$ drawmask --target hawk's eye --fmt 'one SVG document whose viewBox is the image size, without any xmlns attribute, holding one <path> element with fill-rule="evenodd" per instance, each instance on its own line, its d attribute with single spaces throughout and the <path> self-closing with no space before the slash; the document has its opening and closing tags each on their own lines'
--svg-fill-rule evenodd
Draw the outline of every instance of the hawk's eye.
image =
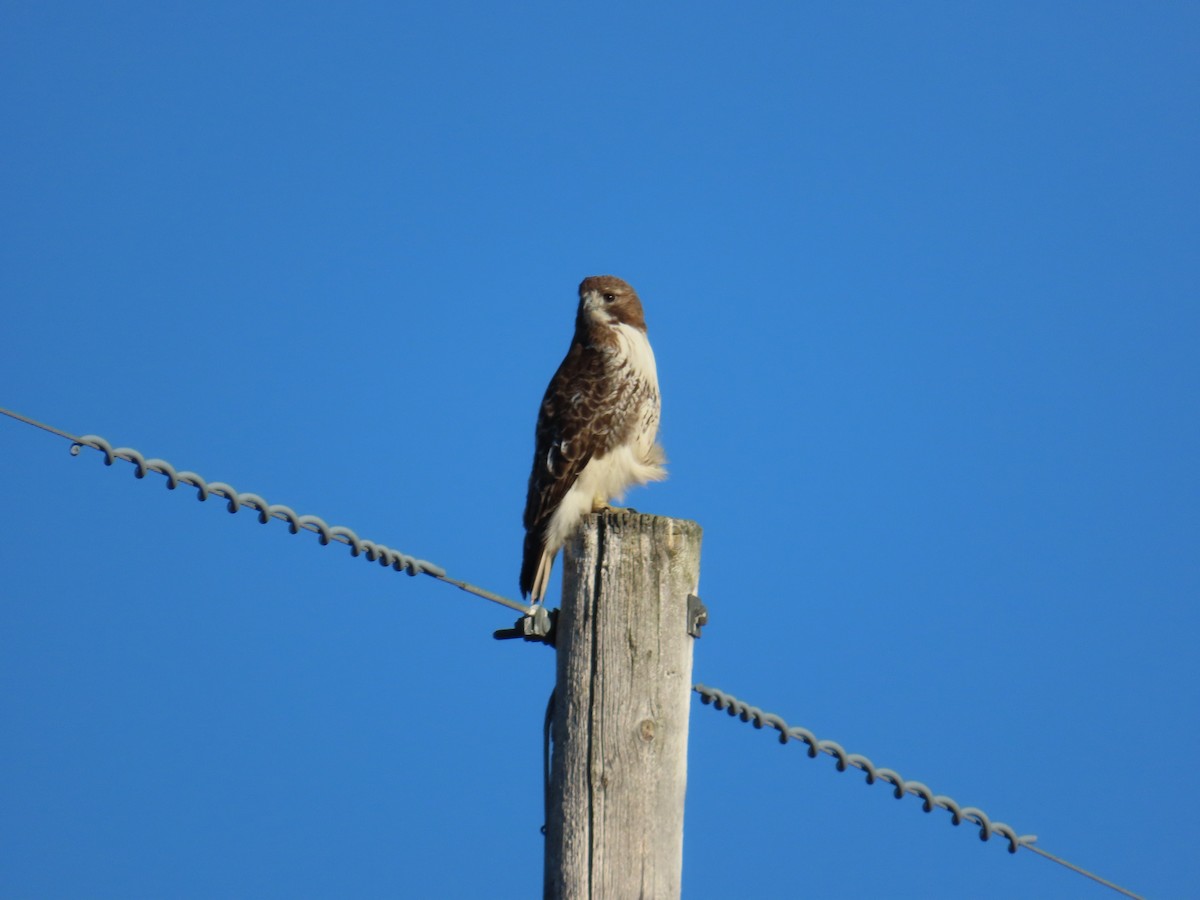
<svg viewBox="0 0 1200 900">
<path fill-rule="evenodd" d="M 603 294 L 603 298 L 605 301 L 610 303 L 615 301 L 616 297 L 615 293 L 608 292 Z"/>
</svg>

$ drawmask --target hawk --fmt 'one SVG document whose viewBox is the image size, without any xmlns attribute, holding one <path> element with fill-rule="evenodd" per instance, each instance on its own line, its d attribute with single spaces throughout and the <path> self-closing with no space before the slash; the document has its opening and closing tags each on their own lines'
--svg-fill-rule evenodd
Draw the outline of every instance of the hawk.
<svg viewBox="0 0 1200 900">
<path fill-rule="evenodd" d="M 579 302 L 572 345 L 549 384 L 541 404 L 536 429 L 535 450 L 524 515 L 525 537 L 520 582 L 521 593 L 537 604 L 544 598 L 555 554 L 584 515 L 611 507 L 607 501 L 620 498 L 630 486 L 665 479 L 664 454 L 656 439 L 660 415 L 660 400 L 654 356 L 648 340 L 641 301 L 633 288 L 619 277 L 605 275 L 586 278 L 578 287 Z"/>
</svg>

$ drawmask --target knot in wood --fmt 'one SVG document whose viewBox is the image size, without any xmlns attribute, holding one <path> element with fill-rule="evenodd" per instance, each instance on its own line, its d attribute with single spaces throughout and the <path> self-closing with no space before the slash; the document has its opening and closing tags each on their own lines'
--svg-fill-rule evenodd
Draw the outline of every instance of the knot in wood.
<svg viewBox="0 0 1200 900">
<path fill-rule="evenodd" d="M 656 725 L 653 719 L 643 719 L 639 727 L 640 736 L 643 741 L 649 742 L 653 740 L 655 736 Z"/>
</svg>

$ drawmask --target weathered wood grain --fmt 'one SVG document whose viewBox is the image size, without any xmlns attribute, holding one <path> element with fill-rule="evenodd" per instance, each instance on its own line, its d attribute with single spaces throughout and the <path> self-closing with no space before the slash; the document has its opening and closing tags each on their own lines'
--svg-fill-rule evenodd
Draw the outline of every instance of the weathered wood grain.
<svg viewBox="0 0 1200 900">
<path fill-rule="evenodd" d="M 557 627 L 557 676 L 544 896 L 564 900 L 606 900 L 679 898 L 693 641 L 687 632 L 687 595 L 697 591 L 702 529 L 695 522 L 624 512 L 591 515 L 564 546 L 563 599 Z"/>
</svg>

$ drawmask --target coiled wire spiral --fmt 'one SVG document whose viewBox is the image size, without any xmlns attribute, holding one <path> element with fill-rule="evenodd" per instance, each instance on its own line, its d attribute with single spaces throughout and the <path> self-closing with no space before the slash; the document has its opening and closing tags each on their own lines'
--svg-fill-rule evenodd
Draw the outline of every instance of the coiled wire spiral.
<svg viewBox="0 0 1200 900">
<path fill-rule="evenodd" d="M 337 541 L 348 545 L 353 556 L 365 555 L 368 560 L 410 575 L 425 574 L 443 578 L 446 574 L 444 569 L 428 561 L 412 557 L 384 545 L 360 538 L 352 529 L 344 526 L 330 526 L 320 517 L 313 515 L 299 515 L 287 505 L 269 503 L 258 494 L 238 491 L 225 482 L 208 482 L 197 473 L 190 471 L 179 472 L 166 460 L 156 458 L 146 459 L 139 451 L 127 447 L 113 448 L 109 442 L 100 436 L 88 434 L 79 437 L 69 450 L 75 456 L 84 445 L 103 453 L 105 464 L 111 466 L 115 459 L 122 459 L 134 464 L 136 478 L 144 478 L 148 471 L 165 475 L 167 489 L 175 490 L 181 483 L 195 487 L 202 502 L 214 495 L 226 500 L 226 508 L 231 513 L 237 513 L 243 506 L 256 510 L 259 523 L 266 524 L 273 518 L 287 522 L 290 533 L 297 534 L 302 529 L 316 533 L 322 546 Z"/>
<path fill-rule="evenodd" d="M 835 758 L 838 772 L 851 767 L 864 771 L 868 785 L 881 780 L 893 786 L 893 796 L 901 800 L 907 793 L 921 797 L 923 810 L 928 813 L 937 807 L 950 811 L 952 824 L 959 825 L 965 820 L 979 826 L 980 839 L 987 842 L 995 833 L 1007 840 L 1009 853 L 1015 853 L 1019 847 L 1032 847 L 1037 835 L 1017 835 L 1013 828 L 1002 822 L 994 822 L 979 808 L 962 806 L 946 795 L 935 795 L 924 783 L 904 779 L 894 769 L 877 767 L 865 756 L 846 752 L 836 741 L 819 739 L 809 730 L 800 726 L 790 726 L 781 717 L 764 711 L 720 690 L 696 683 L 693 689 L 706 705 L 711 704 L 716 710 L 726 709 L 729 715 L 737 717 L 759 729 L 768 726 L 778 731 L 780 744 L 795 739 L 807 745 L 807 755 L 812 759 L 822 752 Z"/>
</svg>

